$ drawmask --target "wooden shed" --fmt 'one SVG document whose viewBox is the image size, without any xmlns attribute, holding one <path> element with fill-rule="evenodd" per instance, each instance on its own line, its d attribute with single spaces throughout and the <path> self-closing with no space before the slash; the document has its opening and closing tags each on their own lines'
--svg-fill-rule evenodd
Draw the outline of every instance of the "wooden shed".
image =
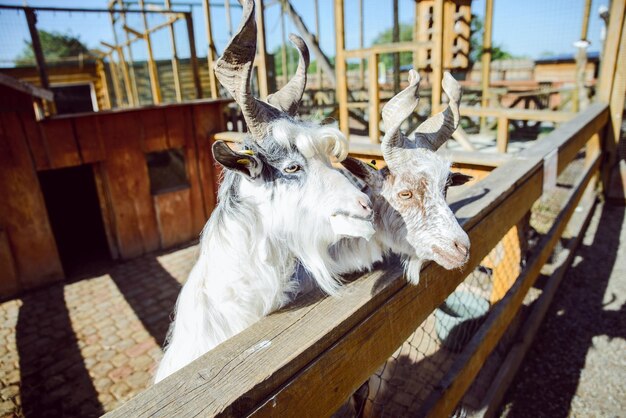
<svg viewBox="0 0 626 418">
<path fill-rule="evenodd" d="M 215 204 L 215 174 L 209 139 L 213 133 L 224 130 L 223 105 L 226 100 L 206 100 L 177 104 L 53 117 L 37 121 L 33 100 L 52 98 L 49 92 L 6 76 L 0 76 L 0 190 L 0 286 L 0 297 L 5 298 L 26 290 L 80 273 L 81 266 L 119 258 L 126 259 L 189 241 L 197 237 Z"/>
</svg>

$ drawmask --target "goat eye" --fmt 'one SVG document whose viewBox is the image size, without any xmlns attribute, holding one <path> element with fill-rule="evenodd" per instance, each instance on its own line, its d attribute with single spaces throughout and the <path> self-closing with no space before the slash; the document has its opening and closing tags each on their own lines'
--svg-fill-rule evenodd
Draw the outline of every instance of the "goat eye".
<svg viewBox="0 0 626 418">
<path fill-rule="evenodd" d="M 402 199 L 410 199 L 413 195 L 411 191 L 406 190 L 398 193 L 398 196 Z"/>
<path fill-rule="evenodd" d="M 301 170 L 301 166 L 297 164 L 292 164 L 284 168 L 284 172 L 289 173 L 294 173 Z"/>
</svg>

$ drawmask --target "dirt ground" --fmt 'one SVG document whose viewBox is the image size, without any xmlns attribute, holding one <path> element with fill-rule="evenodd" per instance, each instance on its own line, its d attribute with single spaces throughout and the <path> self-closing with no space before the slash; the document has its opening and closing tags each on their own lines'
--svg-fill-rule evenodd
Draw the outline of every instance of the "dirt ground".
<svg viewBox="0 0 626 418">
<path fill-rule="evenodd" d="M 611 417 L 626 416 L 626 264 L 626 207 L 604 204 L 597 207 L 594 216 L 572 265 L 566 275 L 527 356 L 513 384 L 507 394 L 501 416 L 509 418 L 520 417 Z"/>
</svg>

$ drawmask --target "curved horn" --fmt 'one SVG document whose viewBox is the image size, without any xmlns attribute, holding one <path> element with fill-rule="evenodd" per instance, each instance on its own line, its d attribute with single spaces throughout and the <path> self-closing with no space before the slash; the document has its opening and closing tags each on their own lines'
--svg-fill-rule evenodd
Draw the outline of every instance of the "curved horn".
<svg viewBox="0 0 626 418">
<path fill-rule="evenodd" d="M 407 138 L 405 134 L 400 131 L 400 127 L 403 121 L 410 116 L 417 106 L 419 101 L 418 93 L 420 78 L 418 74 L 415 70 L 409 70 L 409 86 L 395 96 L 383 107 L 382 116 L 386 131 L 382 141 L 382 148 L 383 156 L 390 170 L 401 165 L 410 156 L 403 147 Z"/>
<path fill-rule="evenodd" d="M 307 71 L 310 60 L 309 51 L 303 39 L 295 34 L 290 34 L 289 38 L 292 43 L 297 49 L 300 56 L 298 66 L 295 74 L 288 83 L 275 93 L 268 96 L 267 101 L 272 105 L 282 110 L 291 116 L 295 116 L 299 106 L 302 96 L 304 92 L 307 80 Z"/>
<path fill-rule="evenodd" d="M 448 140 L 457 128 L 460 120 L 459 106 L 462 93 L 459 83 L 453 78 L 449 72 L 445 72 L 442 82 L 442 87 L 449 99 L 448 105 L 443 111 L 432 117 L 424 121 L 415 131 L 415 137 L 416 147 L 435 151 Z"/>
<path fill-rule="evenodd" d="M 265 102 L 256 99 L 252 94 L 250 85 L 252 69 L 256 53 L 257 29 L 255 18 L 255 0 L 244 0 L 243 5 L 243 11 L 241 23 L 236 33 L 225 49 L 221 57 L 216 61 L 214 70 L 217 78 L 240 106 L 249 130 L 255 139 L 261 140 L 266 136 L 268 124 L 282 115 L 281 111 Z"/>
</svg>

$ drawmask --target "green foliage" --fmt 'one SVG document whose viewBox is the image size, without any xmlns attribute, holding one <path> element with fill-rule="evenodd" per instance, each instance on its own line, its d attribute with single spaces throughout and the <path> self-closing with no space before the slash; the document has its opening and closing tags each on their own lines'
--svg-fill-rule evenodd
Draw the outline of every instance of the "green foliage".
<svg viewBox="0 0 626 418">
<path fill-rule="evenodd" d="M 89 53 L 87 47 L 80 41 L 79 37 L 76 37 L 58 32 L 48 32 L 40 29 L 39 36 L 43 53 L 46 61 L 51 62 L 64 58 L 76 57 L 80 55 Z M 15 64 L 19 66 L 30 65 L 35 65 L 35 57 L 31 42 L 24 41 L 25 45 L 21 52 L 14 60 Z"/>
<path fill-rule="evenodd" d="M 393 42 L 393 28 L 389 28 L 378 34 L 372 43 L 376 45 L 385 44 L 389 44 Z M 400 42 L 411 41 L 413 37 L 413 29 L 412 25 L 405 23 L 401 23 L 399 26 L 399 34 Z M 400 55 L 400 66 L 412 64 L 412 53 L 408 52 L 402 52 Z M 380 56 L 380 62 L 383 62 L 388 69 L 393 68 L 393 54 L 384 54 Z"/>
<path fill-rule="evenodd" d="M 471 34 L 470 41 L 470 49 L 469 58 L 471 63 L 473 63 L 481 60 L 483 53 L 482 40 L 483 42 L 483 31 L 484 25 L 482 19 L 476 15 L 472 14 L 470 30 Z M 496 44 L 493 44 L 491 50 L 491 61 L 493 61 L 516 58 L 514 55 L 505 50 L 500 46 Z"/>
</svg>

